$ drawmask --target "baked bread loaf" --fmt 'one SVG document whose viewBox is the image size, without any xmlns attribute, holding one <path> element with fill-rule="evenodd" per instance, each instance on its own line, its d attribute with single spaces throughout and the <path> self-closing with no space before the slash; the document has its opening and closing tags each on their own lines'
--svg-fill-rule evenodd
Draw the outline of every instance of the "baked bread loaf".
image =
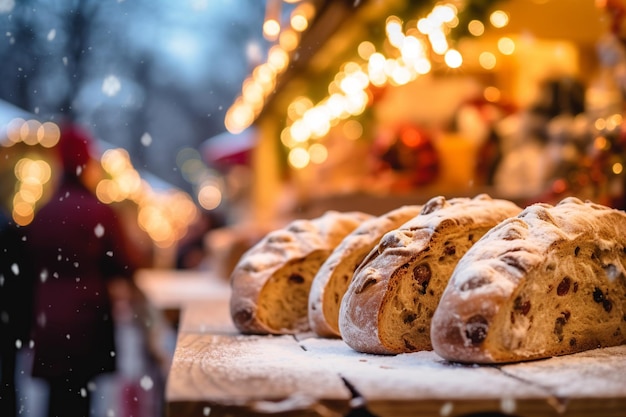
<svg viewBox="0 0 626 417">
<path fill-rule="evenodd" d="M 418 214 L 422 206 L 418 205 L 405 205 L 384 214 L 365 221 L 345 238 L 322 265 L 313 280 L 309 296 L 308 315 L 311 328 L 317 335 L 324 337 L 340 337 L 338 321 L 340 303 L 356 269 L 365 257 L 379 241 L 385 233 L 395 229 Z"/>
<path fill-rule="evenodd" d="M 474 198 L 458 198 L 447 200 L 442 197 L 435 197 L 425 204 L 420 214 L 397 229 L 385 234 L 376 247 L 371 251 L 355 273 L 341 304 L 339 320 L 340 333 L 344 341 L 355 350 L 368 353 L 391 354 L 431 349 L 430 334 L 430 322 L 451 274 L 459 259 L 481 236 L 504 219 L 518 215 L 522 208 L 507 200 L 494 199 L 482 193 Z"/>
<path fill-rule="evenodd" d="M 479 363 L 494 363 L 537 359 L 626 343 L 626 214 L 622 211 L 569 197 L 554 206 L 540 203 L 527 207 L 519 216 L 505 221 L 493 229 L 471 248 L 459 263 L 451 278 L 432 321 L 431 334 L 434 350 L 441 356 L 452 361 Z"/>
<path fill-rule="evenodd" d="M 244 253 L 231 274 L 231 289 L 230 310 L 232 319 L 236 327 L 243 333 L 270 334 L 286 334 L 310 331 L 308 319 L 308 297 L 312 280 L 321 265 L 343 238 L 363 222 L 374 216 L 360 212 L 347 212 L 329 211 L 319 217 L 311 220 L 300 219 L 293 221 L 283 228 L 270 232 L 251 248 Z"/>
</svg>

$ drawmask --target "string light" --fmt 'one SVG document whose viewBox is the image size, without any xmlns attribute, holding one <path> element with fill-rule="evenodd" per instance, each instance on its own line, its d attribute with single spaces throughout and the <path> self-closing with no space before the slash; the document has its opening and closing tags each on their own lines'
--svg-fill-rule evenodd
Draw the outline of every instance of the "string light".
<svg viewBox="0 0 626 417">
<path fill-rule="evenodd" d="M 105 176 L 96 185 L 95 192 L 98 199 L 104 203 L 109 204 L 126 200 L 136 202 L 138 209 L 138 225 L 147 232 L 157 246 L 168 247 L 174 244 L 187 232 L 187 228 L 198 214 L 197 209 L 190 196 L 182 191 L 173 190 L 163 193 L 154 191 L 133 167 L 128 152 L 122 149 L 109 149 L 101 155 L 99 162 Z M 16 182 L 16 190 L 12 200 L 12 217 L 17 224 L 24 226 L 32 222 L 39 204 L 43 201 L 48 185 L 53 177 L 54 164 L 50 163 L 37 151 L 37 147 L 47 149 L 52 148 L 58 144 L 60 137 L 60 129 L 57 124 L 50 122 L 42 123 L 34 119 L 28 120 L 16 118 L 6 124 L 4 139 L 0 144 L 4 147 L 10 147 L 22 143 L 32 149 L 32 153 L 18 160 L 15 164 L 13 170 Z"/>
<path fill-rule="evenodd" d="M 320 143 L 311 143 L 323 139 L 333 126 L 363 113 L 371 101 L 371 87 L 382 87 L 386 85 L 404 85 L 432 71 L 435 63 L 445 65 L 452 70 L 463 66 L 463 57 L 460 51 L 452 47 L 449 37 L 451 30 L 459 25 L 459 2 L 450 2 L 435 3 L 430 12 L 406 24 L 398 16 L 389 16 L 385 22 L 385 44 L 379 51 L 371 41 L 362 41 L 357 48 L 357 54 L 362 63 L 352 61 L 344 63 L 328 86 L 328 96 L 313 104 L 309 98 L 297 97 L 287 107 L 287 123 L 280 135 L 281 142 L 288 150 L 288 163 L 295 169 L 305 168 L 310 163 L 317 163 L 321 160 Z M 251 90 L 247 80 L 242 89 L 242 94 L 227 111 L 225 121 L 226 128 L 232 133 L 239 133 L 251 125 L 260 113 L 272 89 L 263 88 L 263 97 L 258 93 L 259 89 Z M 290 27 L 282 33 L 298 34 L 307 28 L 315 13 L 311 2 L 302 2 L 290 15 Z M 252 82 L 274 86 L 276 77 L 282 72 L 284 59 L 295 48 L 292 43 L 288 48 L 281 41 L 278 45 L 282 57 L 279 65 L 272 64 L 272 72 L 262 77 L 255 74 L 274 60 L 269 53 L 267 64 L 262 64 L 253 71 Z M 497 10 L 489 16 L 492 26 L 500 28 L 508 25 L 509 17 L 505 11 Z M 492 52 L 485 52 L 479 55 L 479 63 L 485 69 L 493 69 L 498 61 Z M 474 19 L 468 23 L 467 30 L 474 36 L 483 36 L 486 26 L 479 20 Z M 515 49 L 515 43 L 508 38 L 501 38 L 498 47 L 502 54 L 512 54 Z M 363 133 L 356 128 L 347 128 L 346 132 L 356 132 L 345 137 L 359 137 Z M 275 9 L 269 10 L 273 6 L 268 4 L 268 13 Z"/>
</svg>

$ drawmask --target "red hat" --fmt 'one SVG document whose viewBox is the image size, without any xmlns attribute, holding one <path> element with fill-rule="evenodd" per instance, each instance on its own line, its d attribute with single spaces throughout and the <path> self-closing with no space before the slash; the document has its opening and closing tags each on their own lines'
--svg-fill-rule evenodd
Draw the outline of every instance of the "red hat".
<svg viewBox="0 0 626 417">
<path fill-rule="evenodd" d="M 90 135 L 85 129 L 73 124 L 69 124 L 61 127 L 60 139 L 57 147 L 64 172 L 68 174 L 79 176 L 86 165 L 91 158 L 91 149 L 93 145 L 93 141 Z"/>
</svg>

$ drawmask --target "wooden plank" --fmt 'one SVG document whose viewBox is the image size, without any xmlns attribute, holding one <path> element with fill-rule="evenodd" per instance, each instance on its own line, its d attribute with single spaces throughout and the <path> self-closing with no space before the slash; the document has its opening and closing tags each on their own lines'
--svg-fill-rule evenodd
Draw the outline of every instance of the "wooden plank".
<svg viewBox="0 0 626 417">
<path fill-rule="evenodd" d="M 179 330 L 180 334 L 191 333 L 230 334 L 235 335 L 239 333 L 232 321 L 229 309 L 229 300 L 225 298 L 210 299 L 199 301 L 188 302 L 182 312 Z"/>
<path fill-rule="evenodd" d="M 227 280 L 216 275 L 212 271 L 189 270 L 141 269 L 135 274 L 135 282 L 152 306 L 158 309 L 175 328 L 179 326 L 182 308 L 189 303 L 228 299 L 230 295 L 230 287 Z"/>
<path fill-rule="evenodd" d="M 626 346 L 601 349 L 545 360 L 499 366 L 479 366 L 452 364 L 439 357 L 433 352 L 419 352 L 392 356 L 370 355 L 353 352 L 343 341 L 312 338 L 301 341 L 307 350 L 341 374 L 360 396 L 368 409 L 378 416 L 427 416 L 460 415 L 478 412 L 509 413 L 524 416 L 581 416 L 593 409 L 595 416 L 612 416 L 626 413 L 626 386 L 623 382 L 626 375 Z"/>
<path fill-rule="evenodd" d="M 323 367 L 302 349 L 292 336 L 255 336 L 198 334 L 186 333 L 179 335 L 175 357 L 168 379 L 166 391 L 169 416 L 178 416 L 191 411 L 210 412 L 211 416 L 226 415 L 235 411 L 248 415 L 277 414 L 312 415 L 343 415 L 348 411 L 351 394 L 337 374 Z"/>
<path fill-rule="evenodd" d="M 216 415 L 339 416 L 357 408 L 378 416 L 451 417 L 465 416 L 474 413 L 496 413 L 527 417 L 579 417 L 592 415 L 598 417 L 626 416 L 626 346 L 601 349 L 544 360 L 498 366 L 474 366 L 451 364 L 431 352 L 419 352 L 392 356 L 370 355 L 356 352 L 339 339 L 321 339 L 310 333 L 293 336 L 252 336 L 239 334 L 230 320 L 227 298 L 190 303 L 184 312 L 166 394 L 170 417 Z"/>
<path fill-rule="evenodd" d="M 189 302 L 229 298 L 230 288 L 228 280 L 215 275 L 211 271 L 148 269 L 143 269 L 136 272 L 135 279 L 138 287 L 143 291 L 150 302 L 159 309 L 180 309 Z"/>
</svg>

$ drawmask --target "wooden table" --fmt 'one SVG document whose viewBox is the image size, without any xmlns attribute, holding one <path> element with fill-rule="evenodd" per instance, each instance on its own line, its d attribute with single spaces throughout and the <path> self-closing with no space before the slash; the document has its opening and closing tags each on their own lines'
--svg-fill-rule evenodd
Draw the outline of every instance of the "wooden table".
<svg viewBox="0 0 626 417">
<path fill-rule="evenodd" d="M 292 416 L 422 416 L 451 417 L 484 415 L 489 412 L 494 415 L 581 417 L 626 416 L 626 346 L 601 349 L 573 355 L 525 363 L 500 366 L 466 366 L 448 363 L 432 352 L 421 352 L 391 356 L 380 356 L 356 353 L 341 340 L 320 339 L 311 334 L 292 336 L 252 336 L 238 334 L 230 319 L 227 297 L 188 304 L 183 311 L 173 363 L 167 383 L 166 396 L 168 417 L 204 416 L 267 415 Z"/>
<path fill-rule="evenodd" d="M 135 274 L 135 281 L 137 285 L 152 305 L 163 313 L 169 322 L 177 328 L 182 308 L 189 303 L 206 301 L 214 299 L 223 299 L 228 297 L 230 293 L 229 283 L 226 279 L 219 277 L 211 271 L 191 270 L 151 269 L 142 269 Z"/>
</svg>

